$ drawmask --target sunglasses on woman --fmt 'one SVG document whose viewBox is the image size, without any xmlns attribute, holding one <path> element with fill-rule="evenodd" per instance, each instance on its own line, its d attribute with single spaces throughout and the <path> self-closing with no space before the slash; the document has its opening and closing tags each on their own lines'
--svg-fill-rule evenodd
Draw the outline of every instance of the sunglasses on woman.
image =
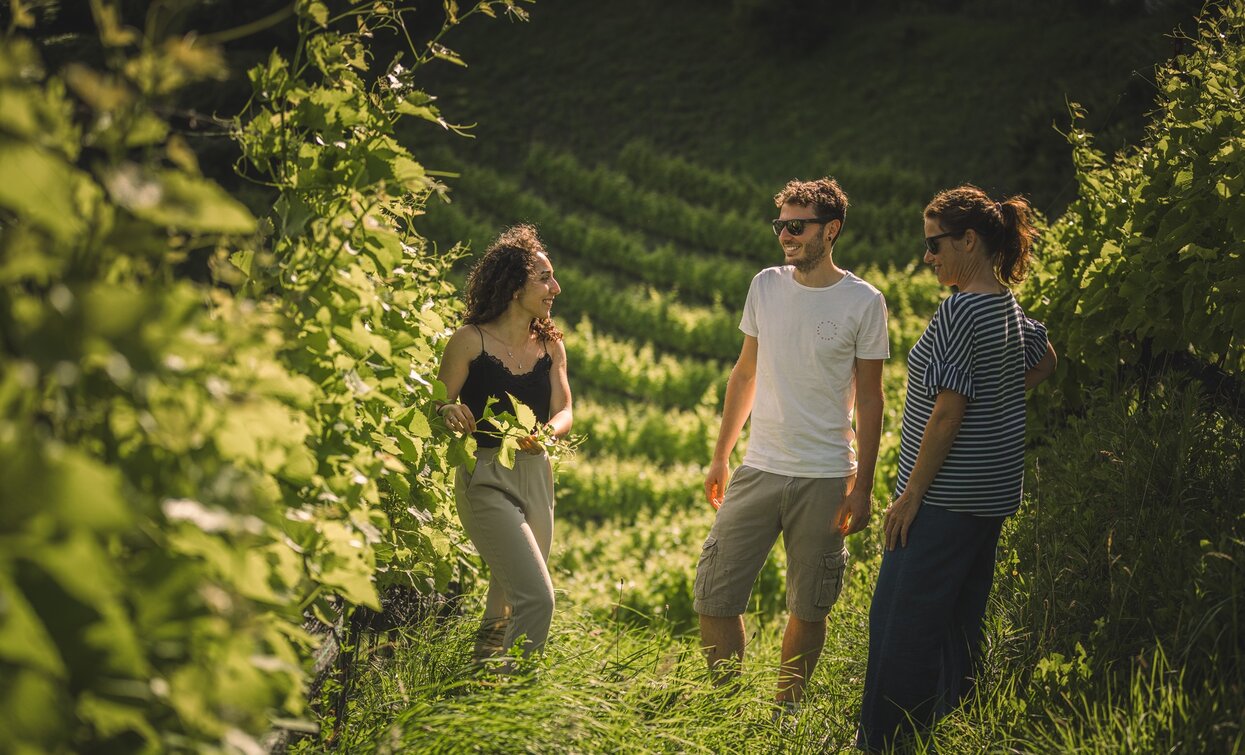
<svg viewBox="0 0 1245 755">
<path fill-rule="evenodd" d="M 941 239 L 945 237 L 962 235 L 962 233 L 956 232 L 947 232 L 925 238 L 925 246 L 927 251 L 933 255 L 938 255 L 940 251 L 939 246 L 937 242 Z"/>
<path fill-rule="evenodd" d="M 816 218 L 778 219 L 773 220 L 772 225 L 775 236 L 780 235 L 784 227 L 791 236 L 801 236 L 805 229 L 806 224 L 815 223 L 823 224 L 839 218 L 832 217 L 818 217 Z"/>
</svg>

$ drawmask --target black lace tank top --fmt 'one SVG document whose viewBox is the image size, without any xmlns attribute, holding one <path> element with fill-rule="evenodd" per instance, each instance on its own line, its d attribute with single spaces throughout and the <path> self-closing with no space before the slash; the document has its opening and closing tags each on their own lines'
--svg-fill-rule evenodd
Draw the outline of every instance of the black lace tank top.
<svg viewBox="0 0 1245 755">
<path fill-rule="evenodd" d="M 461 389 L 459 398 L 471 411 L 477 419 L 481 416 L 488 398 L 495 396 L 498 400 L 493 409 L 494 413 L 507 412 L 514 414 L 514 407 L 505 393 L 509 393 L 533 410 L 539 423 L 543 424 L 549 420 L 551 397 L 551 383 L 550 376 L 552 359 L 547 350 L 535 363 L 530 371 L 516 375 L 509 370 L 501 360 L 484 349 L 483 332 L 477 327 L 480 334 L 482 352 L 470 363 L 467 377 Z M 479 448 L 495 448 L 500 446 L 500 438 L 482 433 L 478 430 L 492 430 L 491 423 L 481 423 L 474 436 Z"/>
</svg>

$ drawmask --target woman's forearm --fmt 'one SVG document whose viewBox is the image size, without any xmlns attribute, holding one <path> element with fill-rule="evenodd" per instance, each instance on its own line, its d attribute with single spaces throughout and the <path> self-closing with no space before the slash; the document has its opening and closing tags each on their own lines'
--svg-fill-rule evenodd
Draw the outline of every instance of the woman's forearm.
<svg viewBox="0 0 1245 755">
<path fill-rule="evenodd" d="M 573 415 L 571 406 L 567 406 L 562 409 L 553 415 L 546 424 L 554 436 L 558 438 L 565 437 L 571 430 L 573 423 Z"/>
<path fill-rule="evenodd" d="M 1039 363 L 1025 373 L 1025 390 L 1031 390 L 1051 376 L 1054 372 L 1057 365 L 1057 357 L 1052 345 L 1048 342 L 1047 347 L 1047 351 Z"/>
</svg>

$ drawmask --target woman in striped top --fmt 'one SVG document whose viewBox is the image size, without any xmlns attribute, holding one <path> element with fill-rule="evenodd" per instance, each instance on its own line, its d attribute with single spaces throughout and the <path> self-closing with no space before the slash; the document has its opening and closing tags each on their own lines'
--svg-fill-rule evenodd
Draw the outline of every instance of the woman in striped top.
<svg viewBox="0 0 1245 755">
<path fill-rule="evenodd" d="M 896 494 L 884 517 L 885 551 L 870 612 L 870 647 L 857 746 L 868 751 L 884 749 L 953 709 L 971 690 L 983 635 L 984 612 L 994 573 L 995 552 L 1003 519 L 1020 507 L 1023 480 L 1025 425 L 1024 392 L 1049 377 L 1057 361 L 1043 325 L 1027 317 L 1008 288 L 1024 279 L 1035 234 L 1028 202 L 1018 196 L 997 203 L 975 186 L 963 186 L 938 193 L 925 209 L 925 260 L 943 285 L 955 287 L 910 353 Z"/>
</svg>

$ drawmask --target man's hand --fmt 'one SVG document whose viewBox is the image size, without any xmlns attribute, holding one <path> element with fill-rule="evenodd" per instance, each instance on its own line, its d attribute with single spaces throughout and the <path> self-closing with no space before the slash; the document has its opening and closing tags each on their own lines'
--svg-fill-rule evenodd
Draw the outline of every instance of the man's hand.
<svg viewBox="0 0 1245 755">
<path fill-rule="evenodd" d="M 726 487 L 730 475 L 726 461 L 715 461 L 710 464 L 705 480 L 704 487 L 706 499 L 715 510 L 719 509 L 723 501 Z"/>
<path fill-rule="evenodd" d="M 865 529 L 871 519 L 871 494 L 864 484 L 853 485 L 852 490 L 847 494 L 839 510 L 837 526 L 843 538 Z"/>
<path fill-rule="evenodd" d="M 518 438 L 518 445 L 521 450 L 529 454 L 538 455 L 546 450 L 535 434 Z"/>
<path fill-rule="evenodd" d="M 923 496 L 923 492 L 917 494 L 910 485 L 902 494 L 893 501 L 884 514 L 884 526 L 885 546 L 886 550 L 894 550 L 896 546 L 906 547 L 908 531 L 919 510 Z"/>
</svg>

